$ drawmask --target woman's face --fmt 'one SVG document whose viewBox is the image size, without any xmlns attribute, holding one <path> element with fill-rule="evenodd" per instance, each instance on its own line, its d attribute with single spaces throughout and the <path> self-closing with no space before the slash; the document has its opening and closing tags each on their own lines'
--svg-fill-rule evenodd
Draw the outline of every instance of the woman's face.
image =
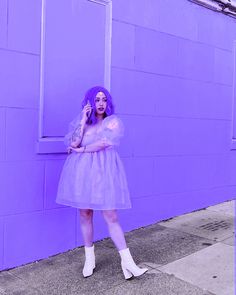
<svg viewBox="0 0 236 295">
<path fill-rule="evenodd" d="M 95 98 L 95 102 L 96 112 L 98 115 L 103 115 L 105 113 L 107 105 L 107 99 L 104 93 L 102 92 L 98 92 Z"/>
</svg>

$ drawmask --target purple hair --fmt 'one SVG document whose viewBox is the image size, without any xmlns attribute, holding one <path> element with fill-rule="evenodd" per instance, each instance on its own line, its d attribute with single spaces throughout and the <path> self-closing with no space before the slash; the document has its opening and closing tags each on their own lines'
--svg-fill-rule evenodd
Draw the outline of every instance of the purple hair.
<svg viewBox="0 0 236 295">
<path fill-rule="evenodd" d="M 95 99 L 98 92 L 103 92 L 105 95 L 107 99 L 107 105 L 106 110 L 104 114 L 104 118 L 113 114 L 114 114 L 114 104 L 113 104 L 111 95 L 107 89 L 101 86 L 97 86 L 90 88 L 86 93 L 84 98 L 82 102 L 82 110 L 87 103 L 89 101 L 92 107 L 92 111 L 87 121 L 87 124 L 92 125 L 97 123 L 96 113 L 95 110 L 96 110 L 95 103 Z"/>
</svg>

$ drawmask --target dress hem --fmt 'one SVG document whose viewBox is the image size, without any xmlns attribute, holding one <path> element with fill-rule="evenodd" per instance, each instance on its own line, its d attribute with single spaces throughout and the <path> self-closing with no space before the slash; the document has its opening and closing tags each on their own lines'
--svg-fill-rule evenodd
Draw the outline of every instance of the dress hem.
<svg viewBox="0 0 236 295">
<path fill-rule="evenodd" d="M 129 206 L 119 207 L 118 206 L 110 208 L 98 208 L 91 206 L 87 206 L 75 204 L 76 203 L 60 200 L 56 200 L 56 203 L 62 205 L 73 207 L 79 209 L 84 209 L 101 210 L 112 210 L 119 209 L 117 210 L 124 209 L 131 209 L 132 207 L 132 205 Z"/>
</svg>

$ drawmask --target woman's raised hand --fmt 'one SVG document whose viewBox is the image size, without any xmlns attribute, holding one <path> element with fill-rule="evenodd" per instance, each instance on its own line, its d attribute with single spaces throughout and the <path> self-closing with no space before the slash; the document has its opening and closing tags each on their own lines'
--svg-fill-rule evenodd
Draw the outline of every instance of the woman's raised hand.
<svg viewBox="0 0 236 295">
<path fill-rule="evenodd" d="M 86 105 L 84 107 L 82 111 L 83 120 L 87 120 L 91 113 L 92 109 L 92 107 L 90 103 L 89 104 L 89 100 Z"/>
</svg>

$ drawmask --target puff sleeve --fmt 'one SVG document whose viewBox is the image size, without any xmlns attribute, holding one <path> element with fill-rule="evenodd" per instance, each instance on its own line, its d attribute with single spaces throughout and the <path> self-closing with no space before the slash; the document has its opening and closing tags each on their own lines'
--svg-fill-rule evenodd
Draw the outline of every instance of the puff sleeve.
<svg viewBox="0 0 236 295">
<path fill-rule="evenodd" d="M 102 133 L 102 139 L 108 144 L 114 146 L 112 145 L 118 146 L 120 143 L 121 136 L 122 138 L 124 134 L 124 127 L 123 123 L 120 118 L 116 115 L 112 115 L 107 117 L 103 120 Z"/>
</svg>

